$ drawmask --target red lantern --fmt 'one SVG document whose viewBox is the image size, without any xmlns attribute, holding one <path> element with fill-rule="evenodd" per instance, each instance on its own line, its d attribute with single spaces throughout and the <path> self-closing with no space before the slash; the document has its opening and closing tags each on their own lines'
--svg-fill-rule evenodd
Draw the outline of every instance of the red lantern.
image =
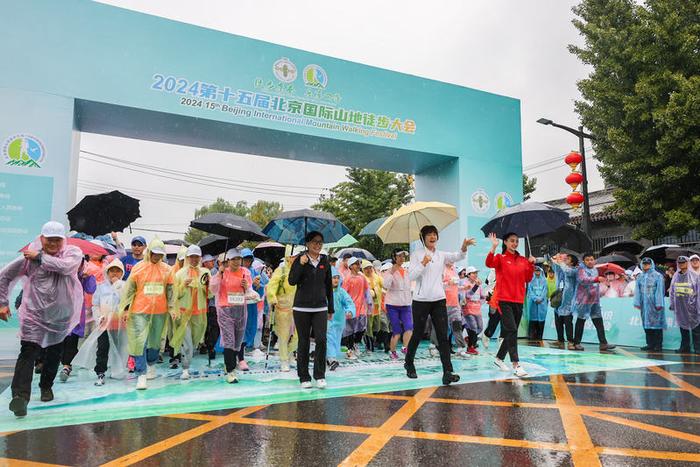
<svg viewBox="0 0 700 467">
<path fill-rule="evenodd" d="M 574 209 L 578 209 L 580 205 L 584 203 L 584 198 L 582 194 L 577 191 L 573 191 L 568 197 L 567 195 L 566 202 Z"/>
<path fill-rule="evenodd" d="M 565 163 L 571 167 L 572 171 L 576 169 L 579 164 L 583 161 L 583 157 L 582 156 L 579 152 L 575 151 L 571 151 L 564 159 Z"/>
<path fill-rule="evenodd" d="M 571 186 L 572 190 L 576 190 L 579 185 L 583 182 L 583 175 L 579 172 L 574 171 L 565 178 L 566 183 Z"/>
</svg>

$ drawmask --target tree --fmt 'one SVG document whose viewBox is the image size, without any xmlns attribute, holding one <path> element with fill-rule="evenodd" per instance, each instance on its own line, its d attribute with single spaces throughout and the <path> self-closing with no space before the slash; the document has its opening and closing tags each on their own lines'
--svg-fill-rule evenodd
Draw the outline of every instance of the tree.
<svg viewBox="0 0 700 467">
<path fill-rule="evenodd" d="M 331 189 L 329 195 L 322 195 L 313 208 L 332 213 L 350 229 L 352 235 L 358 238 L 359 231 L 368 223 L 376 218 L 390 215 L 395 210 L 413 199 L 412 176 L 377 170 L 357 168 L 347 168 L 346 173 L 348 180 L 340 183 Z M 362 237 L 356 246 L 367 249 L 377 256 L 386 256 L 390 248 L 384 248 L 380 240 L 375 237 Z"/>
<path fill-rule="evenodd" d="M 523 200 L 526 201 L 530 199 L 532 193 L 536 190 L 537 178 L 535 177 L 529 177 L 523 173 Z"/>
<path fill-rule="evenodd" d="M 194 219 L 198 218 L 209 213 L 229 213 L 244 217 L 248 216 L 250 210 L 246 201 L 238 201 L 235 205 L 221 198 L 217 198 L 217 200 L 213 203 L 195 210 Z M 189 228 L 185 236 L 185 241 L 193 244 L 197 243 L 208 234 L 200 230 L 192 228 Z"/>
<path fill-rule="evenodd" d="M 283 211 L 283 207 L 281 203 L 262 200 L 259 200 L 250 207 L 248 218 L 254 222 L 262 228 L 263 228 L 275 217 Z"/>
<path fill-rule="evenodd" d="M 700 2 L 684 0 L 648 0 L 642 5 L 632 0 L 584 0 L 572 10 L 578 17 L 573 22 L 586 43 L 581 47 L 570 45 L 568 50 L 593 69 L 589 76 L 578 83 L 583 99 L 574 105 L 584 124 L 596 138 L 593 142 L 597 159 L 602 163 L 600 171 L 607 184 L 614 187 L 615 207 L 624 223 L 634 226 L 634 237 L 656 238 L 667 235 L 682 235 L 691 229 L 700 227 L 700 117 L 700 56 L 698 49 L 700 42 Z"/>
</svg>

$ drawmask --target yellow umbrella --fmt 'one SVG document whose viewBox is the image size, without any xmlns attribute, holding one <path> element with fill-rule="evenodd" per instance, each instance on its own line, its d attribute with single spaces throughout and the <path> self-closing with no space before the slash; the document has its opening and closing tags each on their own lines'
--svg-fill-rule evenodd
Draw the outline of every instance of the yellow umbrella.
<svg viewBox="0 0 700 467">
<path fill-rule="evenodd" d="M 409 243 L 412 241 L 419 240 L 419 233 L 421 228 L 427 225 L 433 225 L 440 231 L 458 219 L 458 216 L 456 207 L 442 202 L 428 202 L 420 201 L 402 207 L 393 214 L 387 218 L 377 231 L 377 234 L 384 243 Z"/>
</svg>

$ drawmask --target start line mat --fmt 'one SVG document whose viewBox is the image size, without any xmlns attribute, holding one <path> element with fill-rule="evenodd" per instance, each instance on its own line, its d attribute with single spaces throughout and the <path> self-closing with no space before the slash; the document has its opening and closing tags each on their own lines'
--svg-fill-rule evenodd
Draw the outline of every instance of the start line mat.
<svg viewBox="0 0 700 467">
<path fill-rule="evenodd" d="M 23 430 L 191 412 L 238 408 L 250 406 L 374 393 L 426 388 L 441 384 L 442 371 L 439 358 L 430 358 L 424 345 L 420 347 L 416 360 L 418 379 L 408 379 L 403 368 L 403 357 L 393 362 L 383 351 L 364 355 L 357 361 L 342 360 L 340 368 L 333 372 L 326 371 L 328 389 L 301 389 L 294 368 L 288 373 L 280 373 L 278 359 L 271 356 L 267 372 L 264 368 L 265 360 L 247 360 L 252 371 L 239 373 L 239 384 L 227 384 L 223 377 L 223 360 L 220 354 L 208 368 L 206 356 L 196 355 L 190 369 L 193 379 L 180 381 L 181 369 L 171 370 L 166 362 L 158 366 L 158 378 L 149 381 L 148 390 L 136 391 L 134 375 L 125 380 L 107 379 L 104 386 L 94 387 L 95 373 L 89 370 L 76 368 L 66 383 L 60 383 L 58 376 L 53 387 L 55 398 L 50 404 L 39 401 L 38 374 L 34 378 L 31 400 L 26 418 L 16 418 L 7 408 L 11 399 L 11 391 L 8 387 L 0 396 L 0 432 Z M 521 345 L 519 349 L 521 363 L 531 377 L 645 367 L 675 363 L 596 352 L 577 352 Z M 511 372 L 500 371 L 493 363 L 493 354 L 489 352 L 468 359 L 452 358 L 454 369 L 461 377 L 460 384 L 515 378 Z"/>
</svg>

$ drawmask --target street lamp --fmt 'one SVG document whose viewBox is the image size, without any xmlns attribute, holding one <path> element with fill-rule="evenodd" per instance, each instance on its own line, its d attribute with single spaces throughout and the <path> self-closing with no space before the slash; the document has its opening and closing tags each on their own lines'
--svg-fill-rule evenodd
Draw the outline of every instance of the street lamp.
<svg viewBox="0 0 700 467">
<path fill-rule="evenodd" d="M 582 231 L 590 237 L 591 235 L 591 225 L 587 174 L 584 141 L 585 137 L 594 141 L 595 137 L 583 131 L 583 126 L 579 126 L 578 129 L 571 128 L 554 122 L 551 119 L 541 118 L 536 122 L 545 125 L 550 125 L 564 130 L 577 136 L 579 140 L 579 151 L 582 157 L 581 168 L 583 177 L 582 186 L 582 194 L 584 198 L 582 220 L 581 225 Z"/>
</svg>

